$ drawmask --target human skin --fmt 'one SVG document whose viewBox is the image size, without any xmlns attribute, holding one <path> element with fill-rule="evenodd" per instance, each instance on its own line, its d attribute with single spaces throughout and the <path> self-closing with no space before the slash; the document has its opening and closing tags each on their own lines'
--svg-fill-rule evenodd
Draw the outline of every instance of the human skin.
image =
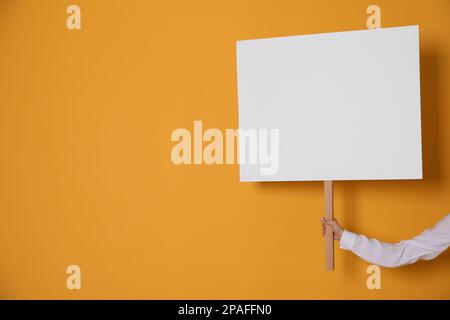
<svg viewBox="0 0 450 320">
<path fill-rule="evenodd" d="M 333 219 L 334 220 L 327 219 L 326 217 L 322 217 L 320 220 L 322 224 L 322 235 L 324 236 L 326 231 L 326 227 L 328 226 L 332 228 L 334 237 L 334 240 L 340 241 L 342 234 L 344 230 L 339 224 L 337 220 Z"/>
</svg>

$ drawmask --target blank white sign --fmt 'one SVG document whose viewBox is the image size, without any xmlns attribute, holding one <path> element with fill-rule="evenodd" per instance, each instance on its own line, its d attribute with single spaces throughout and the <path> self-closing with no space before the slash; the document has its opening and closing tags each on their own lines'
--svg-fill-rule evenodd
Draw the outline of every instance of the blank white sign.
<svg viewBox="0 0 450 320">
<path fill-rule="evenodd" d="M 263 175 L 260 164 L 240 164 L 240 181 L 279 181 L 409 179 L 422 179 L 419 51 L 419 26 L 380 29 L 238 41 L 237 53 L 239 127 L 244 130 L 279 129 L 279 168 L 275 174 Z"/>
</svg>

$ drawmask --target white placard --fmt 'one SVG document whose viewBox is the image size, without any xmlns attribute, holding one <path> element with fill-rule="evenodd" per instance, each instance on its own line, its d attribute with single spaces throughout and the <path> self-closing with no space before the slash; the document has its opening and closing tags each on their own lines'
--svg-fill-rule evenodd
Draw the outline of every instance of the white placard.
<svg viewBox="0 0 450 320">
<path fill-rule="evenodd" d="M 249 154 L 244 157 L 242 152 L 240 168 L 240 181 L 296 181 L 329 180 L 416 179 L 422 179 L 420 99 L 419 26 L 402 27 L 250 40 L 237 41 L 237 54 L 239 126 L 242 130 L 255 129 L 257 133 L 269 129 L 279 129 L 279 162 L 268 175 L 261 169 L 270 164 L 248 164 Z M 249 140 L 240 138 L 240 142 L 247 140 L 246 149 L 250 145 Z M 263 143 L 265 137 L 261 134 L 259 143 Z"/>
</svg>

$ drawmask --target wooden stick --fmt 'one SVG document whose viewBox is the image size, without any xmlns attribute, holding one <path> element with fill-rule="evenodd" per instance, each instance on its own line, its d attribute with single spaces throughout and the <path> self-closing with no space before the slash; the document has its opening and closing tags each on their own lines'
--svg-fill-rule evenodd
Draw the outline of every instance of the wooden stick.
<svg viewBox="0 0 450 320">
<path fill-rule="evenodd" d="M 327 226 L 325 236 L 325 269 L 328 271 L 334 271 L 334 239 L 333 232 L 331 226 Z M 334 215 L 333 200 L 333 181 L 324 181 L 325 206 L 325 217 L 330 220 L 334 220 L 333 213 Z"/>
</svg>

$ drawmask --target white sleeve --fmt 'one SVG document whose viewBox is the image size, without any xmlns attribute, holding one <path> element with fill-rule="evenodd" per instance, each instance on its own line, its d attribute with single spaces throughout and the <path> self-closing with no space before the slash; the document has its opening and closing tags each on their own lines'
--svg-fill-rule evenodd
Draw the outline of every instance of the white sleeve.
<svg viewBox="0 0 450 320">
<path fill-rule="evenodd" d="M 429 260 L 433 259 L 446 250 L 450 245 L 450 214 L 448 214 L 433 227 L 424 231 L 419 235 L 409 240 L 400 241 L 399 243 L 385 243 L 375 239 L 369 239 L 363 235 L 359 235 L 348 231 L 343 232 L 340 242 L 340 248 L 351 251 L 363 259 L 370 263 L 386 267 L 392 268 L 414 263 L 418 260 Z"/>
</svg>

